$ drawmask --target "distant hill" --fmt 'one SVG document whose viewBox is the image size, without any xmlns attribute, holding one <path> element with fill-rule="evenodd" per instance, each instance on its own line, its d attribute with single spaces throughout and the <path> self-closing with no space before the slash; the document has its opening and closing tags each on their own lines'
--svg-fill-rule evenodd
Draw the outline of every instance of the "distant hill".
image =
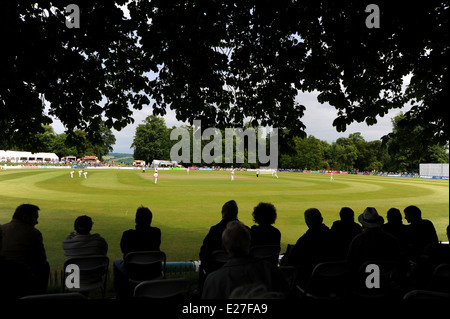
<svg viewBox="0 0 450 319">
<path fill-rule="evenodd" d="M 103 156 L 104 161 L 106 162 L 110 162 L 114 161 L 114 163 L 118 164 L 120 163 L 127 164 L 131 165 L 133 162 L 134 161 L 133 154 L 119 153 L 109 153 L 105 156 Z"/>
</svg>

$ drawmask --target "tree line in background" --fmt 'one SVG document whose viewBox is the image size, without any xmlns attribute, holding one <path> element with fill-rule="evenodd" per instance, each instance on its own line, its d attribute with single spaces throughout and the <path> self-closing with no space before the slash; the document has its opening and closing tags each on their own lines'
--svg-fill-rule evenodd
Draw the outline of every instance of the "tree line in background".
<svg viewBox="0 0 450 319">
<path fill-rule="evenodd" d="M 53 128 L 49 125 L 42 125 L 43 129 L 43 133 L 37 133 L 33 141 L 33 144 L 23 143 L 12 145 L 5 143 L 5 141 L 0 141 L 0 149 L 11 150 L 36 150 L 35 153 L 40 152 L 45 152 L 54 153 L 60 158 L 68 156 L 75 156 L 79 159 L 85 155 L 96 155 L 101 161 L 105 155 L 114 150 L 113 147 L 116 141 L 115 137 L 111 130 L 104 125 L 101 125 L 99 137 L 94 140 L 90 138 L 86 132 L 81 130 L 76 130 L 70 135 L 65 134 L 67 133 L 56 134 Z"/>
<path fill-rule="evenodd" d="M 279 168 L 307 169 L 316 170 L 328 169 L 348 171 L 354 170 L 363 171 L 377 171 L 418 172 L 419 163 L 449 163 L 448 145 L 442 146 L 435 144 L 430 146 L 429 141 L 423 136 L 423 129 L 419 125 L 412 130 L 399 126 L 398 122 L 404 119 L 405 115 L 401 114 L 392 119 L 393 131 L 379 140 L 367 142 L 359 132 L 351 134 L 347 137 L 340 138 L 330 144 L 313 136 L 289 138 L 288 145 L 279 148 Z M 134 159 L 145 160 L 148 164 L 154 159 L 170 160 L 170 150 L 179 140 L 170 140 L 170 132 L 176 127 L 168 128 L 165 123 L 164 119 L 150 114 L 137 128 L 132 146 L 134 150 Z M 244 163 L 226 163 L 222 160 L 218 163 L 213 163 L 209 165 L 257 168 L 261 163 L 248 163 L 248 150 L 245 146 L 244 157 Z M 190 133 L 191 141 L 194 128 L 190 126 L 185 126 Z M 210 142 L 202 139 L 202 148 Z M 196 163 L 197 167 L 208 163 Z M 278 138 L 283 139 L 283 131 Z M 192 155 L 192 142 L 190 151 Z M 181 163 L 187 165 L 193 163 Z M 235 153 L 236 148 L 232 148 Z"/>
<path fill-rule="evenodd" d="M 392 119 L 393 131 L 379 140 L 371 141 L 366 141 L 360 132 L 353 133 L 348 136 L 340 138 L 330 144 L 313 136 L 288 138 L 287 142 L 283 140 L 286 132 L 282 131 L 279 135 L 279 167 L 291 169 L 364 171 L 418 172 L 419 163 L 449 163 L 448 145 L 432 144 L 423 134 L 423 128 L 417 126 L 412 130 L 399 126 L 398 122 L 404 120 L 405 115 L 401 114 Z M 110 129 L 103 125 L 101 129 L 101 139 L 91 140 L 86 132 L 77 129 L 71 137 L 65 133 L 56 134 L 51 126 L 43 124 L 44 132 L 36 134 L 34 149 L 39 145 L 36 152 L 48 152 L 55 153 L 59 158 L 71 155 L 79 157 L 86 155 L 96 155 L 100 160 L 112 151 L 116 140 L 114 135 Z M 134 150 L 133 159 L 145 160 L 149 164 L 155 159 L 170 160 L 170 152 L 172 148 L 179 140 L 170 140 L 170 132 L 177 127 L 167 127 L 163 118 L 150 114 L 136 129 L 135 137 L 131 146 Z M 212 165 L 216 166 L 254 168 L 261 166 L 261 163 L 248 163 L 248 141 L 244 141 L 244 163 L 237 163 L 236 158 L 236 147 L 233 147 L 233 163 L 226 163 L 222 158 L 219 163 L 180 163 L 184 165 Z M 5 147 L 0 142 L 0 149 L 21 150 L 29 150 L 30 145 L 22 144 L 18 147 Z M 194 132 L 194 126 L 184 126 L 189 133 L 191 142 Z M 210 140 L 201 140 L 201 148 L 211 142 Z M 193 159 L 193 144 L 190 142 L 190 158 Z M 222 131 L 222 140 L 226 136 Z M 233 142 L 236 143 L 236 135 Z M 225 145 L 224 139 L 221 145 Z M 222 151 L 223 157 L 226 152 Z"/>
</svg>

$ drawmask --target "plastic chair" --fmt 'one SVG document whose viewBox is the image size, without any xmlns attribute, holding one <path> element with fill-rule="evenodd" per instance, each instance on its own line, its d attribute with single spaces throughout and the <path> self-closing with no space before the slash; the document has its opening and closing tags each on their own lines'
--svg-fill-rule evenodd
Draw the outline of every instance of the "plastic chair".
<svg viewBox="0 0 450 319">
<path fill-rule="evenodd" d="M 250 251 L 250 255 L 256 258 L 261 259 L 267 260 L 271 262 L 275 265 L 278 265 L 279 261 L 279 256 L 281 248 L 280 246 L 276 245 L 259 245 L 251 247 Z"/>
<path fill-rule="evenodd" d="M 30 300 L 35 300 L 54 299 L 52 300 L 59 299 L 87 299 L 87 296 L 77 292 L 71 292 L 67 293 L 61 293 L 45 294 L 31 295 L 25 296 L 19 299 Z"/>
<path fill-rule="evenodd" d="M 105 297 L 109 263 L 109 257 L 102 255 L 95 255 L 89 256 L 75 257 L 67 259 L 64 263 L 64 269 L 67 269 L 67 265 L 74 264 L 78 266 L 80 271 L 80 288 L 68 288 L 67 285 L 64 285 L 64 290 L 71 292 L 78 292 L 86 294 L 95 289 L 101 288 L 102 298 Z M 64 281 L 68 274 L 65 272 Z"/>
<path fill-rule="evenodd" d="M 162 299 L 177 298 L 181 298 L 188 293 L 190 288 L 190 283 L 188 279 L 182 278 L 175 278 L 171 279 L 154 280 L 146 281 L 140 283 L 135 287 L 133 297 L 136 298 L 145 298 Z"/>
<path fill-rule="evenodd" d="M 216 250 L 212 252 L 212 258 L 215 262 L 220 263 L 226 263 L 228 260 L 229 259 L 225 251 L 223 250 Z"/>
<path fill-rule="evenodd" d="M 394 287 L 396 286 L 395 282 L 395 278 L 399 267 L 399 263 L 394 261 L 377 260 L 365 261 L 360 267 L 359 267 L 353 292 L 357 296 L 355 297 L 380 299 L 391 298 L 396 294 Z M 371 273 L 366 273 L 366 267 L 371 264 L 377 265 L 379 269 L 379 276 L 380 288 L 368 288 L 366 285 L 366 280 Z"/>
<path fill-rule="evenodd" d="M 298 271 L 296 266 L 279 266 L 278 269 L 287 284 L 287 291 L 285 291 L 286 295 L 288 298 L 293 297 L 298 297 L 296 288 L 297 284 Z"/>
<path fill-rule="evenodd" d="M 132 294 L 136 286 L 140 283 L 144 281 L 160 279 L 165 279 L 166 271 L 166 254 L 162 251 L 138 251 L 136 252 L 130 252 L 124 256 L 124 265 L 128 275 L 129 279 L 129 283 L 130 293 Z"/>
<path fill-rule="evenodd" d="M 350 276 L 350 266 L 348 262 L 344 261 L 334 261 L 332 262 L 325 262 L 317 264 L 314 269 L 308 282 L 304 288 L 297 286 L 300 292 L 300 297 L 303 297 L 317 299 L 342 299 L 348 296 L 348 283 Z"/>
<path fill-rule="evenodd" d="M 435 267 L 429 285 L 428 289 L 435 291 L 446 292 L 450 291 L 449 290 L 449 286 L 450 282 L 449 278 L 450 270 L 450 264 L 444 263 L 442 263 Z"/>
<path fill-rule="evenodd" d="M 436 291 L 422 290 L 412 290 L 405 294 L 403 298 L 405 300 L 446 300 L 448 301 L 450 297 L 450 294 L 445 292 Z"/>
</svg>

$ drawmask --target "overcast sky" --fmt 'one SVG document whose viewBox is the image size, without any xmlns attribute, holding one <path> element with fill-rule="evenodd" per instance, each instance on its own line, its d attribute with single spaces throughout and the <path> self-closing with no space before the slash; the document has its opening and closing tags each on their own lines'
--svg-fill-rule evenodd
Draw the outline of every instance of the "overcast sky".
<svg viewBox="0 0 450 319">
<path fill-rule="evenodd" d="M 328 104 L 320 104 L 317 100 L 317 92 L 301 93 L 297 96 L 297 102 L 306 106 L 305 116 L 301 119 L 305 125 L 307 136 L 311 135 L 321 140 L 327 141 L 330 144 L 341 137 L 348 137 L 350 133 L 360 132 L 366 141 L 378 140 L 383 136 L 391 132 L 392 128 L 391 118 L 399 114 L 401 111 L 405 112 L 410 108 L 397 109 L 391 110 L 388 114 L 383 117 L 378 117 L 378 123 L 374 125 L 369 126 L 364 123 L 354 123 L 347 127 L 346 132 L 338 133 L 332 124 L 337 115 L 336 109 Z M 114 147 L 114 153 L 126 153 L 133 154 L 133 150 L 131 147 L 137 126 L 143 122 L 148 115 L 152 114 L 152 110 L 150 106 L 146 106 L 141 110 L 135 111 L 133 117 L 135 121 L 120 131 L 113 130 L 116 140 Z M 164 117 L 167 127 L 178 126 L 185 124 L 176 120 L 174 111 L 169 110 L 167 115 Z M 56 133 L 59 134 L 64 132 L 64 128 L 59 121 L 54 120 L 53 127 Z"/>
</svg>

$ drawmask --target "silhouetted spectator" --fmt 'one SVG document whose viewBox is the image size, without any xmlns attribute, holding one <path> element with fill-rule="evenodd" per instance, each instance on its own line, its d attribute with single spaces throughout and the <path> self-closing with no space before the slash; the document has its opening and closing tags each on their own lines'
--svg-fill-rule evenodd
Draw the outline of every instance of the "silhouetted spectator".
<svg viewBox="0 0 450 319">
<path fill-rule="evenodd" d="M 363 232 L 355 237 L 351 242 L 347 259 L 350 263 L 354 276 L 356 290 L 360 290 L 365 294 L 377 294 L 377 289 L 368 289 L 366 281 L 368 275 L 365 269 L 362 269 L 362 265 L 367 262 L 374 263 L 381 268 L 380 273 L 383 268 L 387 271 L 387 264 L 380 265 L 383 262 L 393 263 L 391 268 L 393 274 L 380 276 L 380 293 L 390 296 L 393 294 L 402 294 L 401 289 L 405 288 L 406 274 L 408 267 L 408 260 L 402 252 L 399 241 L 392 235 L 382 230 L 382 226 L 384 223 L 384 219 L 378 213 L 374 207 L 367 207 L 361 215 L 359 215 L 358 220 L 363 226 Z"/>
<path fill-rule="evenodd" d="M 292 248 L 283 258 L 281 264 L 287 266 L 296 266 L 298 269 L 298 281 L 301 286 L 304 286 L 308 281 L 315 266 L 319 263 L 334 260 L 336 257 L 332 235 L 330 230 L 323 222 L 322 216 L 319 210 L 315 208 L 310 208 L 305 211 L 304 215 L 308 230 L 300 237 Z"/>
<path fill-rule="evenodd" d="M 444 264 L 450 264 L 450 245 L 442 243 L 432 243 L 426 247 L 421 255 L 416 258 L 411 271 L 411 279 L 418 288 L 433 290 L 441 290 L 440 288 L 444 286 L 446 287 L 445 291 L 448 291 L 448 276 L 447 278 L 447 282 L 441 278 L 434 278 L 433 274 L 437 266 Z M 448 225 L 446 230 L 447 234 L 447 241 L 449 238 L 449 227 Z"/>
<path fill-rule="evenodd" d="M 334 222 L 330 228 L 332 233 L 335 246 L 337 250 L 336 253 L 336 257 L 340 259 L 345 259 L 347 255 L 350 243 L 354 237 L 362 232 L 362 228 L 359 224 L 354 221 L 354 212 L 351 208 L 347 207 L 342 207 L 339 214 L 340 216 L 340 220 Z"/>
<path fill-rule="evenodd" d="M 251 240 L 251 236 L 248 227 L 236 220 L 228 223 L 222 237 L 223 247 L 229 258 L 228 262 L 223 266 L 217 270 L 210 273 L 206 278 L 203 289 L 202 296 L 203 299 L 224 299 L 229 298 L 230 294 L 238 287 L 259 284 L 263 285 L 268 291 L 281 292 L 285 291 L 286 287 L 283 279 L 276 266 L 265 260 L 260 260 L 253 258 L 249 255 Z"/>
<path fill-rule="evenodd" d="M 222 218 L 219 223 L 211 227 L 208 233 L 205 237 L 201 246 L 199 255 L 200 259 L 199 280 L 199 291 L 201 292 L 206 275 L 215 270 L 222 266 L 212 260 L 212 253 L 217 250 L 222 250 L 222 234 L 226 227 L 226 226 L 230 221 L 237 220 L 238 216 L 238 208 L 237 204 L 234 200 L 230 200 L 222 206 L 221 214 Z"/>
<path fill-rule="evenodd" d="M 151 226 L 153 215 L 150 209 L 142 206 L 137 209 L 136 213 L 135 222 L 136 224 L 135 229 L 131 229 L 124 232 L 122 236 L 120 244 L 121 250 L 124 256 L 129 252 L 140 251 L 145 251 L 160 250 L 161 238 L 161 231 L 159 228 Z"/>
<path fill-rule="evenodd" d="M 410 225 L 408 225 L 408 243 L 411 247 L 410 258 L 415 262 L 424 251 L 426 247 L 430 244 L 438 243 L 438 239 L 436 231 L 434 226 L 431 221 L 426 219 L 422 219 L 422 214 L 420 209 L 416 206 L 411 205 L 404 209 L 405 218 Z"/>
<path fill-rule="evenodd" d="M 7 260 L 2 256 L 0 256 L 0 300 L 5 300 L 18 299 L 27 295 L 31 295 L 36 293 L 36 286 L 35 278 L 30 267 L 24 263 L 15 261 Z M 0 251 L 2 247 L 2 240 L 3 236 L 2 227 L 0 224 Z"/>
<path fill-rule="evenodd" d="M 27 264 L 31 269 L 36 279 L 37 285 L 36 291 L 40 293 L 45 293 L 47 289 L 50 268 L 47 259 L 41 232 L 34 226 L 38 224 L 39 211 L 39 207 L 31 204 L 22 204 L 15 209 L 11 222 L 3 225 L 3 242 L 1 254 L 6 260 L 11 260 Z"/>
<path fill-rule="evenodd" d="M 97 233 L 93 234 L 90 233 L 94 224 L 91 217 L 84 215 L 76 218 L 74 225 L 74 232 L 72 232 L 63 240 L 62 245 L 66 258 L 96 255 L 106 255 L 108 250 L 108 245 L 105 239 Z"/>
<path fill-rule="evenodd" d="M 392 235 L 381 230 L 384 223 L 383 217 L 378 214 L 377 210 L 373 207 L 367 207 L 361 215 L 359 215 L 358 220 L 363 227 L 363 232 L 355 237 L 350 244 L 347 260 L 351 263 L 354 269 L 358 269 L 364 262 L 369 261 L 376 260 L 400 262 L 402 261 L 400 245 L 398 240 Z"/>
<path fill-rule="evenodd" d="M 390 208 L 387 213 L 387 223 L 382 225 L 382 230 L 392 235 L 397 238 L 400 244 L 402 250 L 404 254 L 408 254 L 408 231 L 407 226 L 403 224 L 402 219 L 402 215 L 399 209 L 395 208 Z"/>
<path fill-rule="evenodd" d="M 131 252 L 144 251 L 159 251 L 161 242 L 161 231 L 159 228 L 151 226 L 153 215 L 149 208 L 141 206 L 136 211 L 135 223 L 136 223 L 135 229 L 131 229 L 124 232 L 121 239 L 120 245 L 123 256 Z M 117 298 L 129 298 L 128 283 L 129 278 L 124 263 L 124 259 L 121 258 L 114 261 L 113 265 L 114 277 L 114 286 Z"/>
<path fill-rule="evenodd" d="M 258 224 L 251 227 L 251 246 L 264 245 L 280 245 L 281 239 L 281 234 L 279 230 L 273 226 L 277 217 L 276 209 L 274 205 L 270 203 L 260 203 L 253 209 L 253 216 L 254 222 Z"/>
</svg>

